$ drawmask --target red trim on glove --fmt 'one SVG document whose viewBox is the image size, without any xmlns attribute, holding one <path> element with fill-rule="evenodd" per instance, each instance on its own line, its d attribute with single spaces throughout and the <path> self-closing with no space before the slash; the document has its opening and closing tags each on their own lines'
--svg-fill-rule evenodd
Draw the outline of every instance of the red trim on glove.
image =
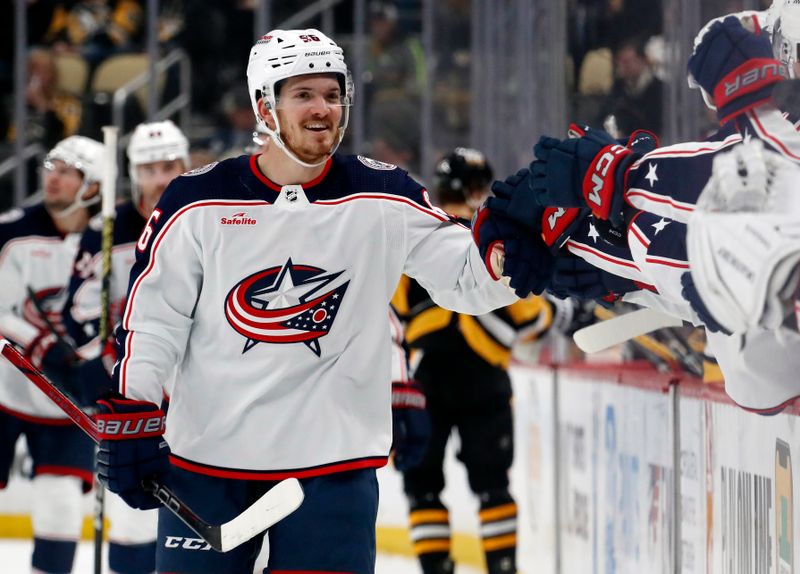
<svg viewBox="0 0 800 574">
<path fill-rule="evenodd" d="M 569 235 L 564 235 L 568 229 L 579 215 L 582 208 L 547 207 L 543 212 L 541 226 L 542 231 L 541 235 L 543 240 L 548 247 L 555 247 L 559 248 L 569 239 Z"/>
<path fill-rule="evenodd" d="M 97 404 L 107 407 L 111 412 L 97 414 L 93 418 L 97 425 L 98 439 L 103 440 L 121 440 L 145 438 L 156 438 L 163 435 L 165 428 L 165 416 L 163 411 L 159 408 L 143 410 L 136 412 L 116 412 L 114 399 L 109 400 L 100 400 Z M 126 405 L 136 406 L 140 405 L 156 407 L 153 403 L 138 401 L 125 401 Z"/>
<path fill-rule="evenodd" d="M 609 219 L 614 190 L 617 168 L 622 161 L 634 152 L 618 144 L 613 144 L 605 147 L 596 155 L 584 177 L 583 186 L 583 193 L 586 203 L 596 217 L 605 220 Z"/>
<path fill-rule="evenodd" d="M 402 409 L 409 408 L 422 410 L 426 408 L 426 398 L 416 385 L 399 382 L 394 382 L 392 385 L 392 409 Z"/>
<path fill-rule="evenodd" d="M 782 65 L 778 60 L 771 58 L 753 58 L 743 63 L 732 70 L 718 82 L 714 89 L 714 102 L 717 108 L 720 109 L 734 100 L 743 96 L 757 91 L 772 84 L 777 83 L 786 79 L 783 73 Z M 742 110 L 737 110 L 736 114 L 742 113 Z"/>
</svg>

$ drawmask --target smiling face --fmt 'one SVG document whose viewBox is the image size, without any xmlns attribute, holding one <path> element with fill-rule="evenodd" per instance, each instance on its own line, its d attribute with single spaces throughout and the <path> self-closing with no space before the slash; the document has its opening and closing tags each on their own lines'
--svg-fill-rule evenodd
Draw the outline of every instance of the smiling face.
<svg viewBox="0 0 800 574">
<path fill-rule="evenodd" d="M 329 154 L 339 140 L 343 110 L 341 89 L 336 76 L 331 74 L 297 76 L 287 79 L 282 85 L 278 95 L 276 111 L 280 125 L 280 134 L 286 146 L 302 161 L 313 164 L 324 160 Z M 270 128 L 274 130 L 274 120 L 264 107 L 262 115 Z"/>
</svg>

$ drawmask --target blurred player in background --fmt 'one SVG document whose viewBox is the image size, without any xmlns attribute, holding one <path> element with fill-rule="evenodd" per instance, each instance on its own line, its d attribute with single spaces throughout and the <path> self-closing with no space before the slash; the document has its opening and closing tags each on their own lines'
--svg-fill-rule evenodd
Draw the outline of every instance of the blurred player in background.
<svg viewBox="0 0 800 574">
<path fill-rule="evenodd" d="M 340 47 L 317 30 L 274 30 L 260 38 L 251 51 L 247 75 L 254 112 L 272 140 L 262 154 L 235 158 L 196 169 L 174 180 L 162 196 L 139 239 L 126 308 L 117 335 L 119 362 L 113 377 L 122 396 L 105 402 L 104 421 L 163 420 L 159 406 L 164 386 L 174 379 L 165 428 L 123 440 L 101 440 L 97 463 L 101 480 L 133 507 L 154 509 L 159 503 L 140 486 L 143 477 L 167 478 L 174 493 L 211 522 L 222 523 L 238 515 L 277 481 L 291 476 L 300 479 L 306 497 L 298 510 L 268 530 L 268 571 L 373 573 L 378 495 L 375 469 L 386 464 L 391 442 L 389 302 L 402 273 L 418 278 L 440 305 L 479 315 L 517 300 L 487 269 L 488 253 L 476 250 L 467 229 L 430 204 L 426 191 L 399 168 L 363 157 L 335 154 L 348 122 L 354 88 Z M 163 508 L 158 523 L 157 570 L 183 573 L 250 572 L 263 539 L 259 536 L 227 553 L 198 552 L 192 545 L 173 543 L 177 539 L 196 539 L 194 532 Z"/>
<path fill-rule="evenodd" d="M 80 396 L 80 388 L 75 369 L 79 359 L 73 346 L 67 341 L 61 315 L 70 273 L 80 238 L 90 219 L 90 206 L 98 202 L 104 148 L 99 142 L 80 136 L 71 136 L 57 144 L 45 157 L 43 173 L 43 201 L 32 206 L 8 212 L 1 216 L 0 223 L 0 335 L 18 345 L 33 364 L 41 368 L 67 392 Z M 77 542 L 80 536 L 83 515 L 82 494 L 91 489 L 94 445 L 55 405 L 6 361 L 0 361 L 0 485 L 6 486 L 17 440 L 24 434 L 33 464 L 32 518 L 34 537 L 32 565 L 35 572 L 62 573 L 71 571 Z"/>
<path fill-rule="evenodd" d="M 137 241 L 163 192 L 171 181 L 189 168 L 189 146 L 187 138 L 173 122 L 165 121 L 140 124 L 134 131 L 127 149 L 132 200 L 118 205 L 115 216 L 109 301 L 111 305 L 109 316 L 112 328 L 119 321 L 126 302 L 130 271 L 134 262 Z M 112 390 L 110 374 L 115 358 L 112 346 L 98 339 L 100 314 L 102 273 L 102 218 L 98 216 L 91 221 L 81 240 L 70 283 L 64 318 L 68 333 L 79 347 L 81 355 L 88 360 L 82 367 L 85 402 L 92 403 Z M 134 510 L 115 494 L 109 493 L 105 500 L 110 524 L 108 561 L 111 571 L 118 574 L 145 574 L 155 571 L 155 548 L 157 512 Z"/>
<path fill-rule="evenodd" d="M 417 466 L 395 464 L 403 473 L 405 491 L 409 499 L 411 532 L 414 549 L 425 574 L 452 574 L 454 566 L 451 556 L 451 536 L 448 511 L 440 497 L 445 485 L 443 469 L 445 448 L 453 432 L 457 431 L 460 438 L 458 457 L 467 469 L 470 487 L 480 501 L 480 530 L 489 574 L 516 573 L 517 507 L 509 491 L 509 472 L 513 459 L 512 389 L 508 369 L 512 347 L 520 338 L 531 340 L 546 332 L 552 323 L 552 306 L 541 297 L 532 297 L 483 315 L 474 316 L 450 311 L 437 305 L 422 285 L 404 276 L 393 299 L 393 307 L 406 322 L 405 341 L 411 352 L 412 376 L 423 388 L 432 425 L 432 436 L 424 459 Z M 438 199 L 444 210 L 466 222 L 489 194 L 492 170 L 483 153 L 477 150 L 459 147 L 443 158 L 436 167 L 435 182 Z"/>
</svg>

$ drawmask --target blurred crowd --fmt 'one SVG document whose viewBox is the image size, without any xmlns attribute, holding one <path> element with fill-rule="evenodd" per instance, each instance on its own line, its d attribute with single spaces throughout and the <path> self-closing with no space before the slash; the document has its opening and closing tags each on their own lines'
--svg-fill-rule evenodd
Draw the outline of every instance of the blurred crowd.
<svg viewBox="0 0 800 574">
<path fill-rule="evenodd" d="M 362 92 L 356 95 L 365 105 L 365 152 L 376 158 L 421 174 L 421 110 L 423 94 L 431 94 L 433 105 L 434 158 L 425 158 L 432 163 L 449 149 L 470 143 L 471 91 L 471 0 L 441 0 L 434 3 L 434 54 L 426 54 L 422 42 L 422 0 L 377 0 L 369 1 Z M 146 0 L 28 0 L 28 74 L 24 93 L 28 116 L 25 128 L 28 143 L 40 143 L 42 150 L 51 148 L 59 140 L 74 133 L 101 139 L 100 127 L 110 122 L 110 92 L 146 69 Z M 662 0 L 569 0 L 567 13 L 568 67 L 566 80 L 570 97 L 570 119 L 625 134 L 640 127 L 661 133 L 665 79 Z M 191 64 L 191 125 L 183 126 L 192 144 L 195 164 L 242 153 L 251 142 L 254 123 L 244 79 L 248 51 L 254 37 L 255 0 L 160 0 L 157 31 L 161 58 L 175 48 L 185 50 Z M 13 19 L 6 18 L 0 38 L 0 161 L 11 156 L 18 127 L 13 116 Z M 327 23 L 348 54 L 353 52 L 353 0 L 344 0 L 333 7 L 325 20 L 321 14 L 299 25 L 322 28 Z M 310 0 L 271 2 L 270 25 L 278 26 L 314 2 Z M 126 102 L 124 134 L 145 118 L 148 95 L 142 90 Z M 170 101 L 179 91 L 177 67 L 159 79 L 160 103 Z M 12 196 L 13 170 L 0 175 L 0 208 L 9 207 Z M 757 0 L 720 0 L 719 13 L 757 7 Z M 29 193 L 37 188 L 36 161 L 30 160 Z M 351 149 L 346 139 L 343 151 Z"/>
</svg>

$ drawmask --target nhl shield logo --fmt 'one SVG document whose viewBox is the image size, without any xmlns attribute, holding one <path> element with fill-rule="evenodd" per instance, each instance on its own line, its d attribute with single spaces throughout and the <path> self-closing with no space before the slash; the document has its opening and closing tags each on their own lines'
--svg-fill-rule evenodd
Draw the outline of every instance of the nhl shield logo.
<svg viewBox="0 0 800 574">
<path fill-rule="evenodd" d="M 314 266 L 294 264 L 289 258 L 284 265 L 271 267 L 250 275 L 235 285 L 225 298 L 225 315 L 233 329 L 246 338 L 243 354 L 259 343 L 285 344 L 302 343 L 318 356 L 322 354 L 319 340 L 329 333 L 350 281 L 341 283 L 334 287 L 342 271 L 331 273 Z"/>
</svg>

